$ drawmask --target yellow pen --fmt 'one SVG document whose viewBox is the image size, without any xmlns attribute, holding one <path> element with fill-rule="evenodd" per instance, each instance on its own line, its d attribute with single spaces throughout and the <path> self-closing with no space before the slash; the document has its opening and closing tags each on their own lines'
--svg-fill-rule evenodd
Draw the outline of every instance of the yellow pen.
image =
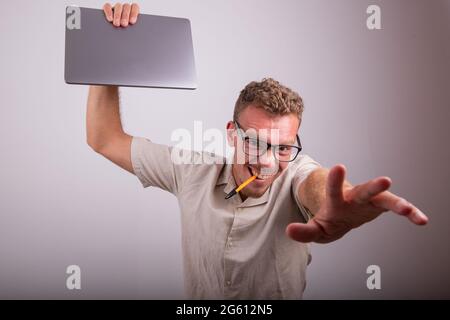
<svg viewBox="0 0 450 320">
<path fill-rule="evenodd" d="M 256 179 L 257 176 L 255 175 L 249 178 L 236 188 L 226 195 L 225 199 L 228 199 L 235 195 L 245 187 L 251 182 Z"/>
</svg>

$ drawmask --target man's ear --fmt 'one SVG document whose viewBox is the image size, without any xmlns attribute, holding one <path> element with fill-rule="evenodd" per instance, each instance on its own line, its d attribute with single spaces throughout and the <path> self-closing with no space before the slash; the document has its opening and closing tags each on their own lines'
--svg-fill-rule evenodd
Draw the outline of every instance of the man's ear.
<svg viewBox="0 0 450 320">
<path fill-rule="evenodd" d="M 230 146 L 234 148 L 236 145 L 235 125 L 233 121 L 229 121 L 227 124 L 226 128 L 227 130 L 227 141 Z"/>
</svg>

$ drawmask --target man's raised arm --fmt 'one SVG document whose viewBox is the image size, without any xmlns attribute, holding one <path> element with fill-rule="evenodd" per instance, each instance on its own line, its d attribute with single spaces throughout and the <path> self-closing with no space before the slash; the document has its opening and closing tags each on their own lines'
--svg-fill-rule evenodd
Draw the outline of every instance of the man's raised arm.
<svg viewBox="0 0 450 320">
<path fill-rule="evenodd" d="M 92 149 L 102 155 L 129 172 L 134 173 L 131 161 L 131 145 L 132 137 L 124 132 L 121 122 L 119 106 L 119 96 L 118 87 L 114 86 L 90 86 L 87 105 L 87 143 Z M 137 4 L 116 4 L 113 8 L 108 2 L 103 8 L 106 20 L 118 27 L 126 27 L 130 24 L 136 23 L 139 12 L 139 8 Z"/>
<path fill-rule="evenodd" d="M 87 131 L 87 143 L 93 150 L 105 157 L 129 172 L 134 173 L 131 162 L 131 145 L 132 137 L 124 132 L 122 126 L 120 116 L 119 105 L 118 88 L 113 86 L 90 86 L 87 105 L 87 121 L 86 125 Z"/>
</svg>

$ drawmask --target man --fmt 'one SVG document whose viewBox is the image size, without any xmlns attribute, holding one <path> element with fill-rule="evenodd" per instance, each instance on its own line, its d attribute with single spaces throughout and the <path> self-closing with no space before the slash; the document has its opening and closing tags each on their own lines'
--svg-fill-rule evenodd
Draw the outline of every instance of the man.
<svg viewBox="0 0 450 320">
<path fill-rule="evenodd" d="M 427 217 L 409 202 L 387 191 L 392 181 L 387 177 L 380 177 L 354 187 L 345 180 L 345 166 L 338 165 L 330 169 L 323 168 L 308 156 L 300 154 L 301 144 L 297 133 L 301 125 L 303 102 L 298 94 L 271 78 L 262 81 L 249 83 L 241 92 L 235 106 L 233 120 L 227 123 L 227 140 L 235 150 L 232 162 L 210 155 L 192 152 L 192 161 L 209 158 L 199 164 L 174 163 L 174 148 L 157 144 L 143 138 L 133 137 L 124 132 L 121 125 L 117 87 L 91 86 L 89 93 L 87 111 L 87 142 L 93 149 L 121 167 L 136 175 L 145 187 L 156 186 L 175 194 L 179 202 L 181 214 L 185 288 L 189 298 L 264 298 L 301 298 L 305 285 L 305 269 L 310 260 L 308 242 L 327 243 L 338 239 L 351 230 L 378 217 L 382 212 L 391 211 L 405 216 L 416 225 L 427 224 Z M 106 19 L 117 27 L 126 27 L 137 22 L 139 10 L 138 5 L 105 4 L 104 9 Z M 225 200 L 226 195 L 252 176 L 258 177 L 233 197 Z"/>
</svg>

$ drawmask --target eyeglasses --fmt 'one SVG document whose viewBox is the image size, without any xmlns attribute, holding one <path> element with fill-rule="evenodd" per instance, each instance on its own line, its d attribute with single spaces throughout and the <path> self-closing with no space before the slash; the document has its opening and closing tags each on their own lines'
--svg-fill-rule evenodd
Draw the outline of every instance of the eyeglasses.
<svg viewBox="0 0 450 320">
<path fill-rule="evenodd" d="M 283 162 L 289 162 L 294 161 L 302 149 L 301 143 L 298 134 L 296 135 L 297 143 L 299 145 L 273 145 L 265 141 L 254 138 L 246 135 L 238 122 L 234 120 L 238 134 L 243 141 L 243 150 L 247 155 L 259 157 L 265 154 L 270 147 L 274 156 L 278 161 Z"/>
</svg>

